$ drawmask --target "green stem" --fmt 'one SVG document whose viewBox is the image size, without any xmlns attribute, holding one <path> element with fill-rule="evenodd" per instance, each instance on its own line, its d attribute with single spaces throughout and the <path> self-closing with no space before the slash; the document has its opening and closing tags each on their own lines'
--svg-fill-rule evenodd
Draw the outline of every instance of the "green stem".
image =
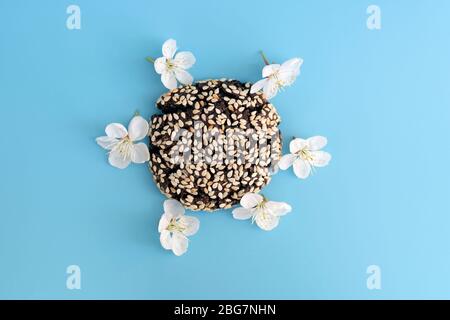
<svg viewBox="0 0 450 320">
<path fill-rule="evenodd" d="M 263 60 L 266 65 L 270 65 L 270 63 L 267 58 L 263 51 L 261 49 L 260 54 Z"/>
<path fill-rule="evenodd" d="M 154 59 L 150 57 L 146 57 L 146 60 L 151 63 L 154 63 L 156 61 Z"/>
</svg>

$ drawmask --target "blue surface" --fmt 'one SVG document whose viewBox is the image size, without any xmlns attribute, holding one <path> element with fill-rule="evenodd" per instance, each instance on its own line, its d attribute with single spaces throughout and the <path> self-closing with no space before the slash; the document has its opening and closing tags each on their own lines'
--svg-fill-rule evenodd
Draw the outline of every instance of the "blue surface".
<svg viewBox="0 0 450 320">
<path fill-rule="evenodd" d="M 382 11 L 382 30 L 368 30 L 366 25 L 368 1 L 229 1 L 76 1 L 81 8 L 81 30 L 66 29 L 68 1 L 5 1 L 0 1 L 0 118 L 2 122 L 0 169 L 0 298 L 376 298 L 450 298 L 450 178 L 449 167 L 450 76 L 449 1 L 375 1 Z M 165 90 L 144 56 L 159 56 L 162 42 L 172 36 L 183 50 L 192 50 L 198 60 L 192 71 L 196 79 L 227 77 L 248 81 L 258 81 L 262 64 L 257 52 L 263 48 L 271 60 L 280 62 L 297 55 L 305 60 L 298 82 L 272 100 L 283 119 L 281 128 L 285 137 L 323 135 L 330 139 L 326 150 L 333 154 L 332 163 L 307 180 L 299 181 L 291 171 L 279 173 L 264 192 L 270 199 L 289 202 L 294 209 L 273 232 L 264 232 L 248 222 L 233 220 L 229 210 L 213 214 L 195 213 L 201 220 L 200 232 L 192 237 L 188 254 L 178 258 L 160 247 L 157 226 L 164 198 L 156 188 L 145 165 L 134 165 L 123 172 L 108 165 L 104 151 L 93 141 L 110 121 L 127 123 L 137 108 L 146 118 L 156 112 L 154 102 Z M 66 266 L 78 264 L 82 271 L 82 290 L 66 290 Z M 366 267 L 379 264 L 382 272 L 382 290 L 366 289 Z"/>
</svg>

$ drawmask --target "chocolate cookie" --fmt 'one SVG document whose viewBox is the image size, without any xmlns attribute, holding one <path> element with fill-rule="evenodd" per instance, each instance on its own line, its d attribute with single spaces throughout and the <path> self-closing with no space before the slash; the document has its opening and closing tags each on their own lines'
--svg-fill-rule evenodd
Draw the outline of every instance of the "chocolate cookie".
<svg viewBox="0 0 450 320">
<path fill-rule="evenodd" d="M 229 208 L 238 202 L 246 192 L 258 192 L 270 182 L 271 167 L 279 160 L 281 154 L 282 140 L 278 128 L 280 118 L 274 106 L 264 98 L 262 93 L 250 93 L 251 84 L 232 80 L 221 79 L 202 81 L 174 89 L 160 97 L 157 102 L 157 108 L 161 110 L 162 114 L 152 116 L 150 123 L 150 170 L 159 189 L 167 196 L 178 200 L 187 208 L 194 210 L 205 210 L 210 211 L 222 208 Z"/>
</svg>

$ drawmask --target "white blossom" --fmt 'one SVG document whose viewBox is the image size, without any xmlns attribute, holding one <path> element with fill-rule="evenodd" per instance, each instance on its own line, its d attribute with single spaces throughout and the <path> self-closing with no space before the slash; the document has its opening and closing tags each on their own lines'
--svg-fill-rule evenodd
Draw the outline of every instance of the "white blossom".
<svg viewBox="0 0 450 320">
<path fill-rule="evenodd" d="M 251 90 L 251 94 L 259 91 L 262 89 L 267 99 L 273 98 L 278 92 L 281 89 L 292 84 L 300 73 L 300 68 L 303 62 L 303 60 L 299 58 L 294 58 L 287 61 L 282 64 L 270 64 L 265 66 L 262 71 L 262 75 L 263 79 L 259 81 L 252 85 Z"/>
<path fill-rule="evenodd" d="M 149 153 L 148 146 L 144 143 L 135 143 L 135 142 L 143 139 L 148 135 L 149 125 L 147 121 L 142 116 L 136 116 L 129 122 L 128 131 L 121 123 L 111 123 L 105 128 L 106 136 L 99 137 L 95 140 L 102 148 L 109 150 L 109 156 L 108 161 L 113 166 L 122 169 L 126 168 L 131 162 L 136 163 L 143 163 L 149 160 Z"/>
<path fill-rule="evenodd" d="M 175 255 L 179 256 L 183 254 L 187 251 L 189 241 L 187 237 L 195 234 L 199 230 L 200 222 L 196 217 L 188 216 L 184 216 L 185 210 L 181 203 L 174 199 L 169 199 L 164 202 L 164 212 L 159 222 L 158 230 L 160 233 L 160 241 L 163 248 L 167 250 L 172 250 Z"/>
<path fill-rule="evenodd" d="M 164 86 L 169 89 L 175 89 L 178 85 L 177 81 L 185 85 L 193 83 L 193 77 L 186 70 L 190 68 L 195 64 L 196 60 L 194 56 L 191 52 L 184 51 L 176 54 L 177 49 L 176 40 L 170 39 L 165 41 L 162 48 L 163 57 L 157 58 L 154 63 L 154 67 L 156 72 L 161 75 L 161 80 Z"/>
<path fill-rule="evenodd" d="M 298 178 L 305 179 L 309 176 L 314 167 L 323 167 L 327 165 L 331 159 L 331 155 L 329 153 L 319 150 L 326 146 L 327 142 L 327 138 L 320 136 L 315 136 L 305 140 L 300 138 L 293 139 L 290 143 L 290 154 L 284 155 L 279 162 L 278 165 L 281 170 L 286 170 L 291 166 L 293 166 L 294 172 Z"/>
<path fill-rule="evenodd" d="M 262 229 L 268 231 L 272 230 L 278 225 L 280 217 L 288 213 L 292 210 L 289 204 L 282 202 L 269 201 L 266 198 L 259 194 L 253 193 L 246 193 L 241 199 L 240 203 L 242 207 L 234 209 L 232 213 L 235 219 L 242 220 L 252 219 L 252 223 L 255 222 Z"/>
</svg>

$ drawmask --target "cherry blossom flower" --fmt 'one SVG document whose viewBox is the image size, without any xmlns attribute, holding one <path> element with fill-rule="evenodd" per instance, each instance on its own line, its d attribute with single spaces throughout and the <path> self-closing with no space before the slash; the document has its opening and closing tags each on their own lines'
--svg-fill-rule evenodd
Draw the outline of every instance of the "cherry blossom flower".
<svg viewBox="0 0 450 320">
<path fill-rule="evenodd" d="M 262 89 L 267 99 L 273 98 L 278 92 L 281 89 L 292 84 L 300 73 L 300 68 L 303 62 L 303 60 L 299 58 L 294 58 L 287 61 L 282 64 L 269 64 L 264 67 L 262 71 L 262 76 L 264 79 L 260 80 L 251 86 L 251 94 L 259 91 Z"/>
<path fill-rule="evenodd" d="M 293 166 L 294 172 L 298 178 L 305 179 L 309 176 L 314 167 L 323 167 L 327 165 L 331 159 L 331 155 L 329 153 L 319 150 L 326 146 L 327 142 L 327 138 L 320 136 L 315 136 L 305 140 L 300 138 L 293 139 L 290 143 L 290 154 L 284 155 L 279 162 L 278 165 L 281 170 L 286 170 L 291 166 Z"/>
<path fill-rule="evenodd" d="M 242 207 L 237 208 L 232 211 L 233 216 L 235 219 L 242 220 L 252 219 L 252 223 L 255 222 L 262 229 L 268 231 L 272 230 L 278 225 L 280 217 L 288 213 L 292 210 L 289 204 L 282 202 L 269 201 L 262 195 L 254 193 L 246 193 L 241 199 L 240 203 Z"/>
<path fill-rule="evenodd" d="M 148 135 L 149 125 L 147 121 L 142 116 L 135 116 L 130 122 L 127 130 L 122 124 L 116 123 L 111 123 L 105 128 L 106 136 L 99 137 L 95 140 L 100 146 L 109 151 L 109 156 L 108 161 L 113 166 L 122 169 L 126 168 L 131 162 L 136 163 L 143 163 L 149 160 L 149 151 L 147 145 L 144 143 L 134 143 L 143 139 Z"/>
<path fill-rule="evenodd" d="M 181 203 L 174 199 L 169 199 L 164 202 L 164 212 L 159 222 L 158 230 L 160 233 L 160 241 L 163 248 L 167 250 L 172 250 L 175 255 L 179 256 L 183 254 L 187 251 L 189 241 L 187 237 L 195 234 L 199 230 L 200 222 L 196 217 L 188 216 L 184 216 L 185 210 Z"/>
<path fill-rule="evenodd" d="M 169 89 L 175 89 L 179 82 L 185 85 L 193 83 L 193 77 L 186 70 L 190 68 L 195 64 L 196 60 L 193 54 L 186 51 L 180 52 L 175 55 L 177 48 L 175 40 L 171 39 L 165 41 L 162 48 L 163 57 L 157 58 L 154 62 L 154 67 L 156 72 L 161 75 L 161 80 L 164 86 Z"/>
</svg>

